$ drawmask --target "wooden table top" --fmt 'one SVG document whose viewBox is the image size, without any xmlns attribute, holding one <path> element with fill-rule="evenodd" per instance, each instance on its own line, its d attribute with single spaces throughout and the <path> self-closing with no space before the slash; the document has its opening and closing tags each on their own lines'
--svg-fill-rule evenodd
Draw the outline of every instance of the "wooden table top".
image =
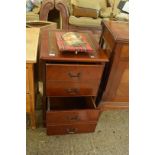
<svg viewBox="0 0 155 155">
<path fill-rule="evenodd" d="M 128 22 L 118 21 L 102 21 L 102 26 L 104 26 L 104 24 L 111 33 L 114 39 L 114 40 L 120 42 L 118 41 L 128 42 L 129 40 L 129 24 Z"/>
<path fill-rule="evenodd" d="M 38 28 L 26 28 L 26 63 L 36 63 L 37 59 L 38 43 L 39 39 L 39 35 L 40 29 Z"/>
<path fill-rule="evenodd" d="M 88 54 L 80 52 L 76 55 L 73 51 L 73 53 L 69 52 L 64 53 L 59 51 L 55 35 L 55 32 L 59 32 L 59 31 L 63 32 L 67 32 L 68 31 L 58 30 L 46 30 L 42 32 L 41 39 L 41 44 L 40 57 L 42 60 L 51 61 L 74 62 L 93 62 L 91 63 L 100 62 L 107 62 L 108 60 L 108 58 L 106 54 L 103 49 L 99 49 L 98 43 L 96 41 L 93 36 L 94 35 L 89 34 L 90 39 L 94 47 L 95 51 L 93 54 Z"/>
</svg>

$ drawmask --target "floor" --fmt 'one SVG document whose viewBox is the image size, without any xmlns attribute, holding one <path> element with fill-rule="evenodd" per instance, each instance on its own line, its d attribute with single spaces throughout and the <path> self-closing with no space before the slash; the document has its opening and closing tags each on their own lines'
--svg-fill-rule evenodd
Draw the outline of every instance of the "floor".
<svg viewBox="0 0 155 155">
<path fill-rule="evenodd" d="M 46 129 L 42 127 L 42 123 L 40 117 L 42 117 L 42 114 L 40 110 L 37 110 L 37 122 L 38 128 L 34 130 L 33 130 L 28 127 L 27 128 L 27 132 L 26 136 L 27 138 L 26 147 L 27 155 L 128 155 L 129 153 L 129 123 L 128 110 L 122 110 L 106 111 L 101 114 L 99 121 L 97 125 L 96 130 L 94 133 L 81 134 L 75 134 L 59 136 L 47 136 L 46 133 Z"/>
</svg>

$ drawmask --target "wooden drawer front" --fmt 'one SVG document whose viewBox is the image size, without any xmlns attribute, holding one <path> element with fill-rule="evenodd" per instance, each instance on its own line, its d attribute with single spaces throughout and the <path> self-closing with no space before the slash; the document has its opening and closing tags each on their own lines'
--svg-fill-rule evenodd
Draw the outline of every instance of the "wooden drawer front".
<svg viewBox="0 0 155 155">
<path fill-rule="evenodd" d="M 46 82 L 46 95 L 49 96 L 96 96 L 99 85 L 99 81 L 85 82 L 86 83 L 82 82 L 81 83 L 75 82 L 65 82 L 61 81 L 59 82 Z"/>
<path fill-rule="evenodd" d="M 101 65 L 81 65 L 69 64 L 71 65 L 65 64 L 47 64 L 46 67 L 46 81 L 75 81 L 73 82 L 83 81 L 87 82 L 88 81 L 100 80 L 102 74 L 103 68 L 105 66 Z"/>
<path fill-rule="evenodd" d="M 87 122 L 97 122 L 97 121 L 99 117 L 99 113 L 100 113 L 99 109 L 96 109 L 96 106 L 93 98 L 91 97 L 49 97 L 47 101 L 48 105 L 48 110 L 46 113 L 46 121 L 47 125 L 62 124 L 78 123 Z"/>
<path fill-rule="evenodd" d="M 91 109 L 93 110 L 79 110 L 57 111 L 53 111 L 47 112 L 46 117 L 46 119 L 47 125 L 60 124 L 65 123 L 63 124 L 82 122 L 84 121 L 89 122 L 97 122 L 99 115 L 99 110 Z"/>
<path fill-rule="evenodd" d="M 30 90 L 29 85 L 29 70 L 27 66 L 26 69 L 26 93 L 29 93 Z"/>
<path fill-rule="evenodd" d="M 83 133 L 90 132 L 94 132 L 96 127 L 96 123 L 77 123 L 79 124 L 62 125 L 49 125 L 45 126 L 47 127 L 47 135 L 55 135 L 68 134 Z"/>
<path fill-rule="evenodd" d="M 30 112 L 31 108 L 30 110 L 30 103 L 31 105 L 30 100 L 30 94 L 26 94 L 26 112 Z"/>
</svg>

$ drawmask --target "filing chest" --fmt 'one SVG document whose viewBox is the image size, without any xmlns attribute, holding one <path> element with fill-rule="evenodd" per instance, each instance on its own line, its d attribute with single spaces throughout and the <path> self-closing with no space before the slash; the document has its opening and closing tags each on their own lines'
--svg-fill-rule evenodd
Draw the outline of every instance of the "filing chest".
<svg viewBox="0 0 155 155">
<path fill-rule="evenodd" d="M 101 79 L 105 64 L 108 61 L 107 56 L 104 52 L 104 50 L 99 50 L 96 42 L 90 34 L 91 40 L 95 49 L 94 55 L 85 54 L 81 53 L 76 54 L 72 53 L 61 53 L 58 49 L 54 33 L 55 31 L 59 31 L 61 30 L 50 31 L 46 29 L 41 37 L 41 41 L 40 58 L 42 62 L 43 84 L 43 115 L 44 123 L 47 129 L 47 134 L 50 135 L 65 134 L 80 133 L 91 132 L 95 131 L 100 112 L 100 111 L 96 105 L 96 97 L 98 93 Z M 51 35 L 49 36 L 49 32 Z M 52 55 L 50 54 L 52 51 Z"/>
</svg>

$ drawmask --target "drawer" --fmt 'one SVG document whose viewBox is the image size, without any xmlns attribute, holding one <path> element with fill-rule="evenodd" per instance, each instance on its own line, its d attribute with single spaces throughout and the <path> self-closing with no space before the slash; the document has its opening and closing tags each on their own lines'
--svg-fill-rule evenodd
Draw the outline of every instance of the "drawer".
<svg viewBox="0 0 155 155">
<path fill-rule="evenodd" d="M 96 123 L 81 123 L 77 124 L 73 124 L 65 125 L 67 124 L 63 125 L 48 125 L 47 128 L 47 135 L 55 135 L 70 134 L 81 133 L 94 132 L 96 127 Z"/>
<path fill-rule="evenodd" d="M 46 64 L 46 81 L 72 81 L 76 82 L 81 81 L 89 81 L 100 80 L 103 70 L 104 65 L 89 65 L 71 64 Z"/>
<path fill-rule="evenodd" d="M 30 94 L 26 94 L 26 112 L 30 112 L 31 108 L 30 110 Z"/>
<path fill-rule="evenodd" d="M 50 97 L 52 98 L 48 98 L 48 110 L 46 113 L 46 121 L 47 125 L 64 124 L 78 123 L 87 122 L 97 122 L 99 117 L 99 109 L 96 109 L 96 106 L 92 97 Z"/>
<path fill-rule="evenodd" d="M 79 82 L 70 82 L 61 81 L 57 82 L 46 82 L 46 95 L 49 96 L 96 96 L 98 89 L 99 85 L 99 81 Z"/>
</svg>

